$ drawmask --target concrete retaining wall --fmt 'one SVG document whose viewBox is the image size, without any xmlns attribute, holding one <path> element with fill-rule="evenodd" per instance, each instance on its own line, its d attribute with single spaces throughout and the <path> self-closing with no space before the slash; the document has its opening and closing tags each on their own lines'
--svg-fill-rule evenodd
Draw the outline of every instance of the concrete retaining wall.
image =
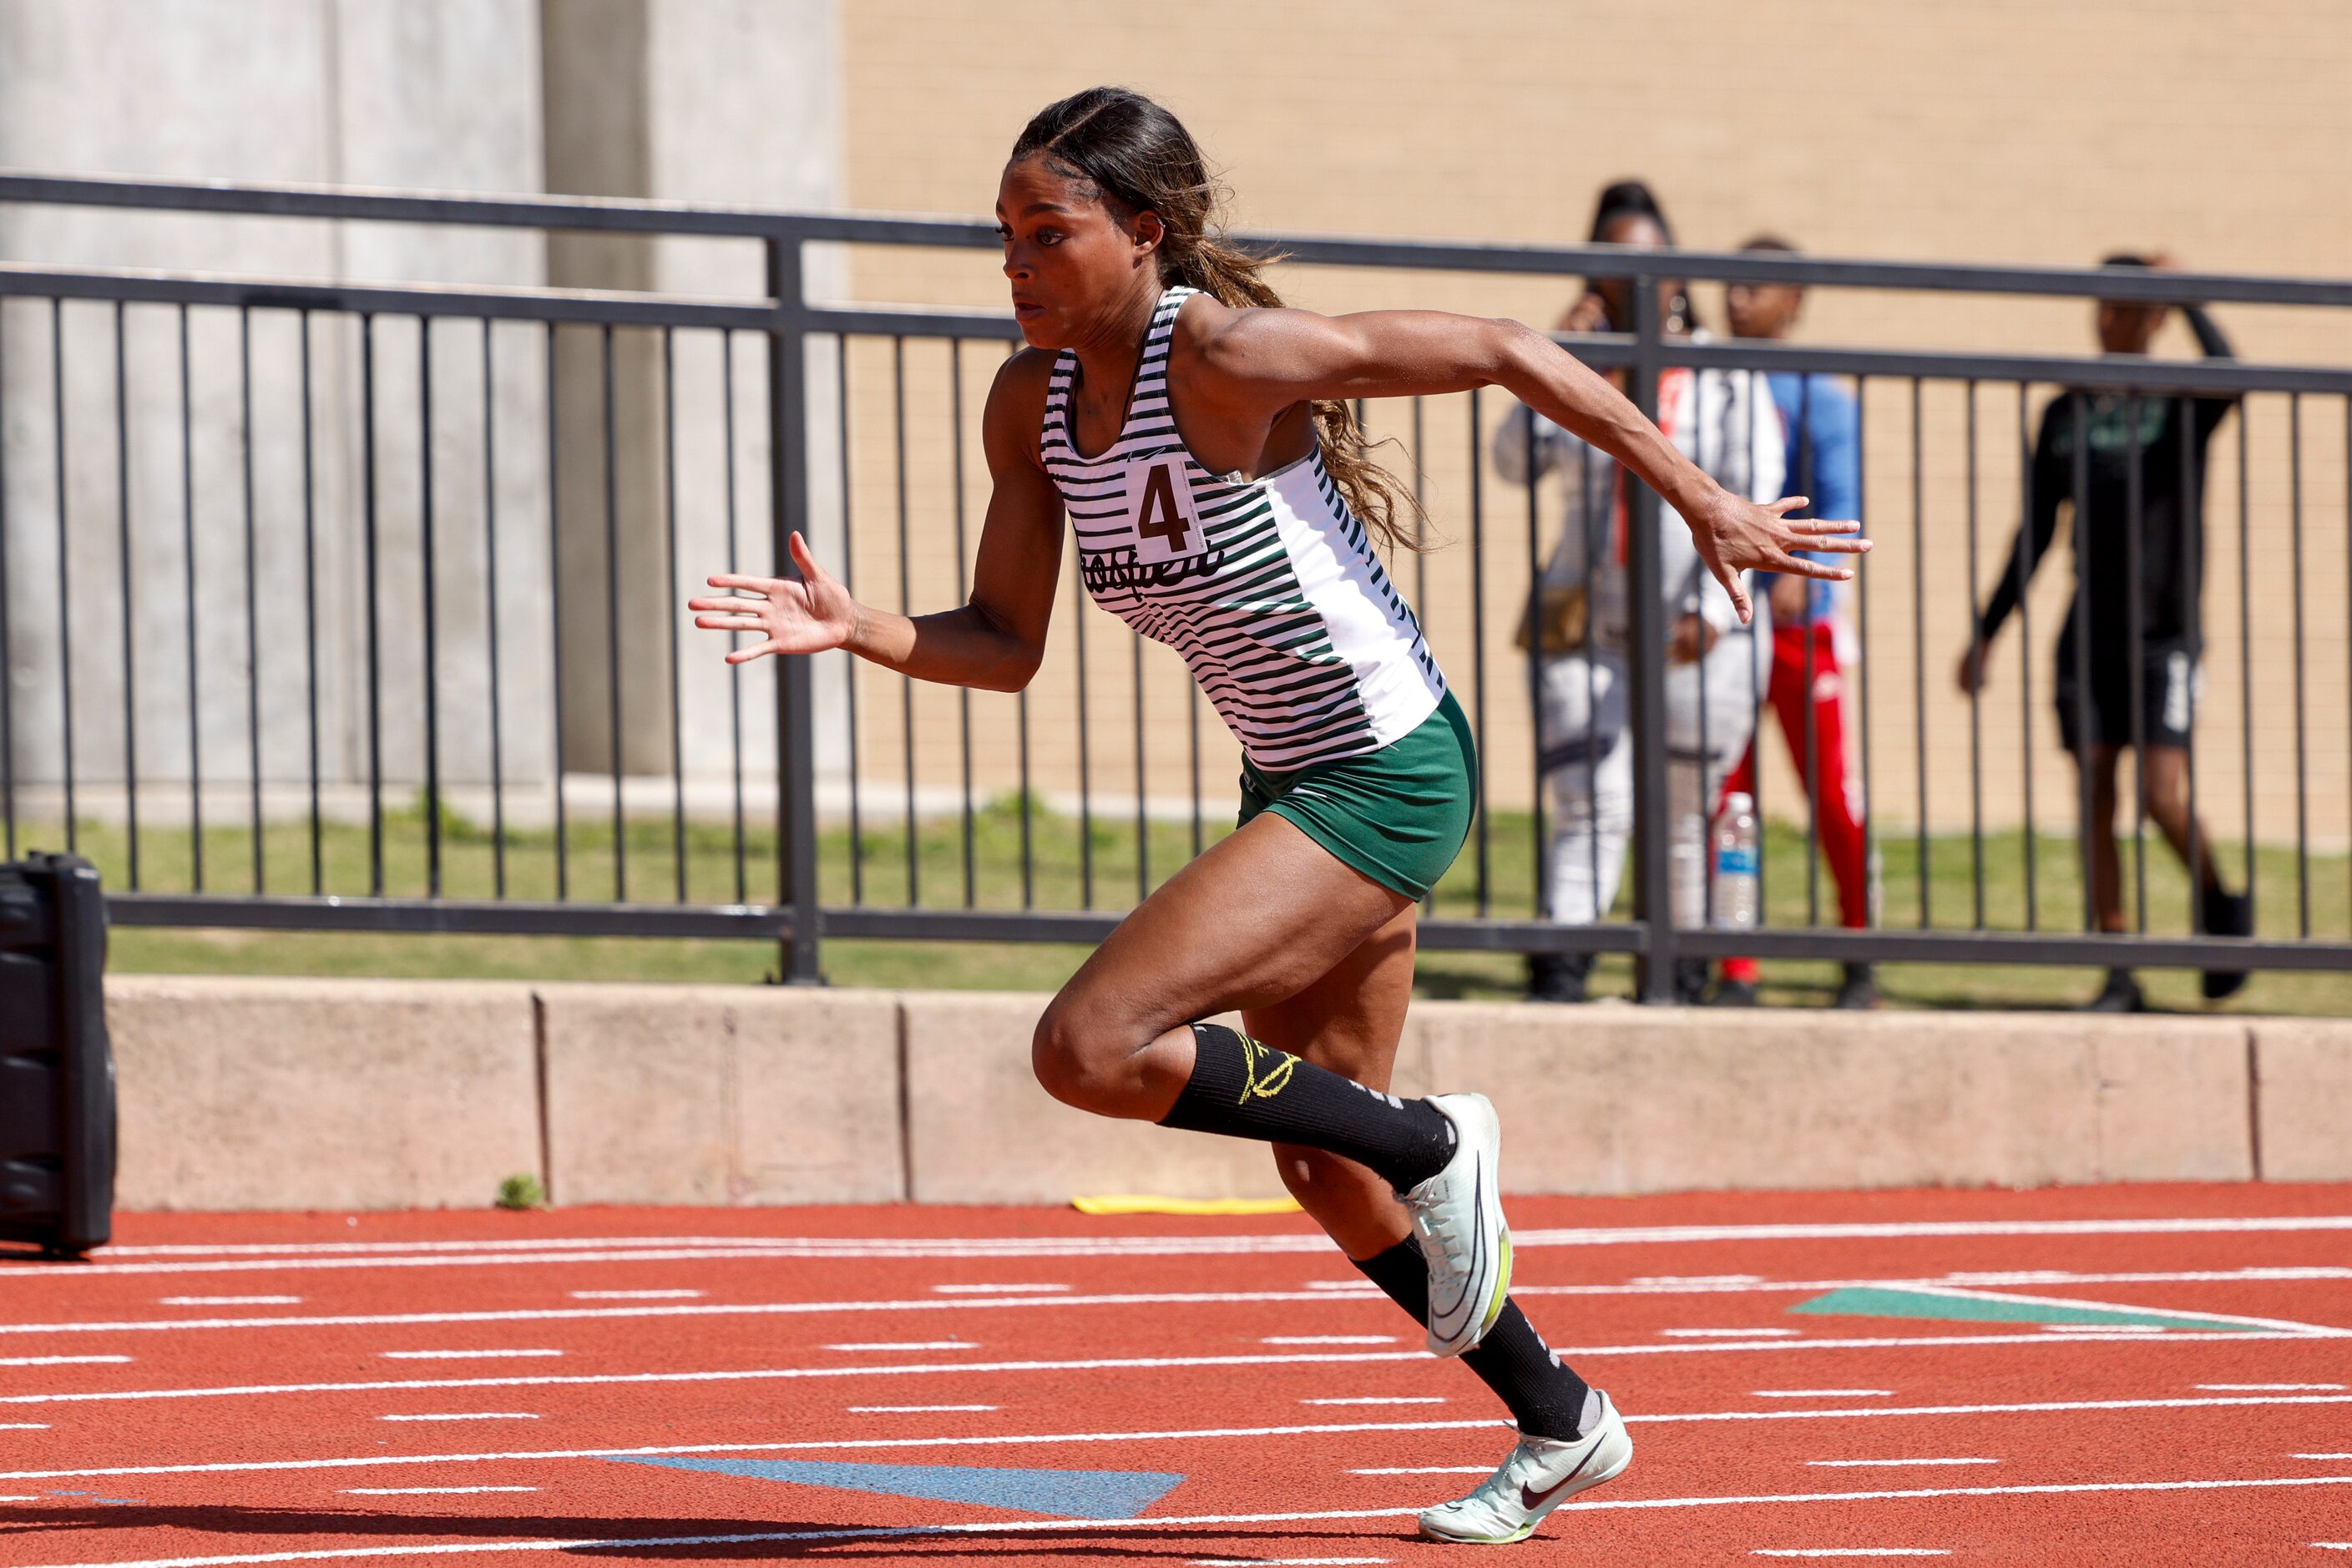
<svg viewBox="0 0 2352 1568">
<path fill-rule="evenodd" d="M 587 986 L 541 986 L 536 1000 L 546 1124 L 545 1178 L 557 1203 L 771 1204 L 896 1201 L 906 1190 L 902 1137 L 899 1004 L 892 994 L 857 991 L 798 992 L 767 987 Z"/>
<path fill-rule="evenodd" d="M 541 1168 L 532 992 L 522 984 L 190 977 L 109 977 L 107 1016 L 116 1059 L 121 1127 L 118 1201 L 124 1207 L 212 1209 L 378 1208 L 484 1205 L 507 1173 Z"/>
<path fill-rule="evenodd" d="M 2252 1138 L 2263 1175 L 2280 1181 L 2339 1180 L 2352 1173 L 2352 1023 L 2294 1019 L 2258 1020 L 2252 1030 Z"/>
<path fill-rule="evenodd" d="M 118 1201 L 126 1208 L 358 1208 L 486 1205 L 507 1174 L 538 1173 L 558 1204 L 1057 1203 L 1088 1191 L 1249 1197 L 1280 1193 L 1270 1158 L 1256 1145 L 1088 1117 L 1055 1103 L 1029 1078 L 1029 1033 L 1045 998 L 1013 994 L 110 976 L 108 1001 L 121 1077 L 123 1156 Z M 1418 1003 L 1399 1056 L 1398 1089 L 1478 1089 L 1507 1109 L 1506 1188 L 1528 1194 L 2199 1180 L 2352 1180 L 2352 1021 L 1659 1010 Z"/>
</svg>

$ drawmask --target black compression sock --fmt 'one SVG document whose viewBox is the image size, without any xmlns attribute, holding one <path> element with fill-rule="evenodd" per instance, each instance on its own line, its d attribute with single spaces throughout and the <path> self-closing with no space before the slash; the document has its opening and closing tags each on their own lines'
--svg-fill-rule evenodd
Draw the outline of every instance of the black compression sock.
<svg viewBox="0 0 2352 1568">
<path fill-rule="evenodd" d="M 1452 1156 L 1456 1140 L 1451 1121 L 1422 1100 L 1405 1100 L 1370 1089 L 1217 1024 L 1193 1024 L 1196 1066 L 1172 1110 L 1160 1121 L 1162 1126 L 1313 1147 L 1358 1161 L 1402 1192 L 1439 1173 Z"/>
<path fill-rule="evenodd" d="M 1501 1314 L 1483 1340 L 1459 1358 L 1507 1405 L 1522 1434 L 1565 1440 L 1583 1435 L 1590 1403 L 1595 1418 L 1599 1408 L 1588 1384 L 1557 1359 L 1513 1300 L 1507 1300 Z M 1352 1263 L 1418 1321 L 1425 1321 L 1427 1311 L 1426 1263 L 1414 1240 L 1409 1237 L 1377 1257 Z"/>
</svg>

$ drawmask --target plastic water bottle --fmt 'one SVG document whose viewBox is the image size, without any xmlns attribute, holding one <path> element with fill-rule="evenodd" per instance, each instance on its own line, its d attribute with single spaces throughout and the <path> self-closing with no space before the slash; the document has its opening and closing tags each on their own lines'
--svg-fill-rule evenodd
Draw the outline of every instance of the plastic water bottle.
<svg viewBox="0 0 2352 1568">
<path fill-rule="evenodd" d="M 1714 925 L 1720 930 L 1751 930 L 1758 925 L 1760 907 L 1759 828 L 1752 795 L 1736 791 L 1727 796 L 1712 832 Z"/>
<path fill-rule="evenodd" d="M 1673 825 L 1669 843 L 1669 887 L 1673 924 L 1681 929 L 1696 929 L 1706 924 L 1708 870 L 1707 830 L 1703 813 L 1695 811 L 1680 815 Z"/>
</svg>

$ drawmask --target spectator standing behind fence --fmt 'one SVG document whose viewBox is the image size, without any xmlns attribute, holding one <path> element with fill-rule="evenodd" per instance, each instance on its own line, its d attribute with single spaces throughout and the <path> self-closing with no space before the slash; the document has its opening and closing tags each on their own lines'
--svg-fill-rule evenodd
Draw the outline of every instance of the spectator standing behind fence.
<svg viewBox="0 0 2352 1568">
<path fill-rule="evenodd" d="M 1494 462 L 1505 479 L 1531 484 L 1553 469 L 1565 472 L 1567 501 L 1561 531 L 1533 593 L 1519 640 L 1529 652 L 1538 744 L 1554 824 L 1542 872 L 1549 919 L 1567 925 L 1599 921 L 1614 901 L 1634 816 L 1626 650 L 1632 629 L 1625 548 L 1630 512 L 1623 478 L 1614 463 L 1559 426 L 1521 406 L 1506 418 L 1495 439 Z M 1682 519 L 1662 503 L 1658 521 L 1667 654 L 1668 830 L 1677 863 L 1673 917 L 1685 926 L 1704 923 L 1706 808 L 1751 735 L 1758 694 L 1752 626 L 1740 626 L 1728 596 L 1697 558 Z M 1724 488 L 1745 497 L 1778 498 L 1783 482 L 1782 433 L 1760 376 L 1678 366 L 1660 375 L 1657 424 L 1678 448 Z M 1602 192 L 1591 235 L 1593 242 L 1654 247 L 1674 243 L 1663 213 L 1645 184 L 1623 181 Z M 1559 322 L 1559 331 L 1631 330 L 1633 289 L 1622 279 L 1595 281 Z M 1546 1002 L 1585 999 L 1591 954 L 1538 954 L 1529 959 L 1529 997 Z M 1663 332 L 1702 339 L 1683 286 L 1662 282 L 1657 291 Z M 1680 962 L 1674 980 L 1679 999 L 1697 1001 L 1706 982 L 1704 960 Z"/>
<path fill-rule="evenodd" d="M 1769 700 L 1816 816 L 1816 836 L 1836 886 L 1842 925 L 1858 930 L 1870 924 L 1873 888 L 1860 781 L 1847 765 L 1844 737 L 1845 673 L 1857 666 L 1860 649 L 1845 611 L 1845 593 L 1808 591 L 1807 579 L 1772 574 L 1760 579 L 1772 615 Z M 1767 377 L 1786 439 L 1784 461 L 1787 486 L 1811 500 L 1803 515 L 1858 519 L 1862 511 L 1858 405 L 1842 377 L 1775 371 Z M 1733 283 L 1726 290 L 1728 326 L 1736 338 L 1778 340 L 1787 337 L 1802 310 L 1803 289 L 1796 285 Z M 1753 1005 L 1759 971 L 1753 958 L 1727 959 L 1714 1001 L 1720 1005 Z M 1870 964 L 1846 963 L 1835 1005 L 1865 1009 L 1878 1003 Z M 1758 734 L 1725 788 L 1754 795 Z M 1769 236 L 1751 239 L 1744 250 L 1796 255 L 1788 241 Z"/>
<path fill-rule="evenodd" d="M 2173 848 L 2195 872 L 2202 929 L 2212 935 L 2246 935 L 2252 931 L 2251 900 L 2224 889 L 2207 836 L 2189 808 L 2188 751 L 2201 682 L 2202 479 L 2209 440 L 2236 400 L 2231 397 L 2180 397 L 2069 389 L 2044 408 L 2033 453 L 2028 515 L 1958 670 L 1958 687 L 1971 697 L 1983 689 L 1984 654 L 2050 550 L 2060 505 L 2074 499 L 2078 403 L 2087 453 L 2078 581 L 2057 647 L 2054 690 L 2063 743 L 2090 774 L 2092 897 L 2098 930 L 2126 931 L 2116 825 L 2119 753 L 2137 743 L 2140 798 Z M 2101 348 L 2109 354 L 2144 355 L 2168 311 L 2163 305 L 2108 300 L 2098 303 L 2095 322 Z M 2127 968 L 2112 968 L 2090 1011 L 2133 1012 L 2144 1008 L 2142 992 Z M 2200 306 L 2189 305 L 2182 313 L 2207 357 L 2231 357 L 2231 345 Z M 2204 997 L 2220 1000 L 2245 984 L 2244 971 L 2207 971 L 2201 978 Z M 2081 690 L 2077 663 L 2080 609 L 2087 600 L 2089 691 Z M 2168 268 L 2169 258 L 2116 254 L 2104 266 Z M 2187 428 L 2179 422 L 2183 402 L 2192 410 Z"/>
</svg>

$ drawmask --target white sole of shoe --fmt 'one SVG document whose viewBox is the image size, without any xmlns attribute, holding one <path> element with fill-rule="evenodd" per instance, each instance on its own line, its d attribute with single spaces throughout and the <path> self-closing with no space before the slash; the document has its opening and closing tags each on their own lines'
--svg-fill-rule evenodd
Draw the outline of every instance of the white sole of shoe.
<svg viewBox="0 0 2352 1568">
<path fill-rule="evenodd" d="M 1522 1524 L 1510 1534 L 1491 1537 L 1452 1534 L 1432 1525 L 1425 1515 L 1418 1521 L 1421 1533 L 1427 1539 L 1449 1544 L 1499 1545 L 1517 1543 L 1531 1536 L 1549 1513 L 1580 1494 L 1620 1477 L 1632 1463 L 1634 1447 L 1612 1403 L 1596 1437 L 1591 1453 L 1571 1476 L 1547 1492 L 1537 1501 Z"/>
<path fill-rule="evenodd" d="M 1473 1307 L 1444 1332 L 1428 1324 L 1424 1344 L 1432 1355 L 1455 1357 L 1475 1347 L 1493 1327 L 1507 1300 L 1512 1269 L 1512 1247 L 1499 1196 L 1499 1121 L 1490 1101 L 1479 1094 L 1433 1096 L 1474 1156 L 1475 1201 L 1480 1232 L 1494 1238 L 1473 1261 L 1471 1280 L 1461 1300 Z"/>
</svg>

